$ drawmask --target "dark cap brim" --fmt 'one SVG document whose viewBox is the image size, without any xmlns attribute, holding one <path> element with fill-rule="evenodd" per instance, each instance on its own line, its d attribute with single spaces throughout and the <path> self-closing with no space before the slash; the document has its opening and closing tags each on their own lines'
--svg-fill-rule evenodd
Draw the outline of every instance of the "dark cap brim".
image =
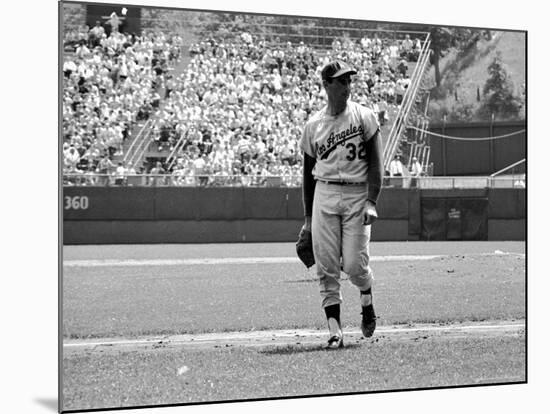
<svg viewBox="0 0 550 414">
<path fill-rule="evenodd" d="M 357 71 L 354 70 L 350 68 L 343 68 L 331 76 L 328 77 L 333 78 L 337 78 L 346 74 L 357 74 Z"/>
</svg>

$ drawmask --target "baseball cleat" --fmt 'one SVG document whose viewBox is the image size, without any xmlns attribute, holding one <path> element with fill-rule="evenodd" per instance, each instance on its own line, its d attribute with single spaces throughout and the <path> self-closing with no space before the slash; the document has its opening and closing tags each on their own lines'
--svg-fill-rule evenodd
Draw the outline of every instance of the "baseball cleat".
<svg viewBox="0 0 550 414">
<path fill-rule="evenodd" d="M 329 333 L 330 337 L 326 346 L 326 349 L 335 349 L 344 347 L 343 338 L 343 334 L 339 323 L 336 319 L 331 317 L 327 319 L 329 329 Z"/>
<path fill-rule="evenodd" d="M 362 312 L 361 329 L 363 336 L 367 338 L 372 336 L 375 330 L 376 326 L 376 317 L 374 311 L 373 304 L 366 306 L 362 306 Z"/>
<path fill-rule="evenodd" d="M 341 335 L 334 335 L 329 338 L 329 339 L 327 344 L 325 348 L 328 349 L 335 349 L 342 348 L 344 347 L 343 336 Z"/>
</svg>

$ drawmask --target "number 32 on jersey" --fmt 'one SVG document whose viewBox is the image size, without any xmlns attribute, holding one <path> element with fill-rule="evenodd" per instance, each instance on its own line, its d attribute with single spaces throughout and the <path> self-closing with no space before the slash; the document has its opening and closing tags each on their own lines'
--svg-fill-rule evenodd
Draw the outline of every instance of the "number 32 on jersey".
<svg viewBox="0 0 550 414">
<path fill-rule="evenodd" d="M 352 161 L 353 161 L 358 158 L 359 159 L 366 159 L 367 155 L 366 147 L 366 143 L 364 141 L 360 141 L 358 145 L 352 142 L 347 143 L 345 147 L 348 151 L 348 153 L 346 157 L 347 160 Z"/>
</svg>

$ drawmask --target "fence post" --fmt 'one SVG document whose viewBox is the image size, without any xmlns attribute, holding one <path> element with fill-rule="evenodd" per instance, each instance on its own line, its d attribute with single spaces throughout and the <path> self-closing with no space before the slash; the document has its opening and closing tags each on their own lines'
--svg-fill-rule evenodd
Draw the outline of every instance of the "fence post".
<svg viewBox="0 0 550 414">
<path fill-rule="evenodd" d="M 493 112 L 491 115 L 490 130 L 489 134 L 490 138 L 491 138 L 489 142 L 490 150 L 490 161 L 491 171 L 494 172 L 496 171 L 496 166 L 494 148 L 494 141 L 492 138 L 494 135 L 494 122 L 495 116 Z"/>
<path fill-rule="evenodd" d="M 442 158 L 443 176 L 447 176 L 447 160 L 446 141 L 447 140 L 443 139 L 441 140 Z M 445 135 L 446 131 L 446 125 L 447 117 L 446 113 L 443 117 L 442 134 L 443 135 Z"/>
</svg>

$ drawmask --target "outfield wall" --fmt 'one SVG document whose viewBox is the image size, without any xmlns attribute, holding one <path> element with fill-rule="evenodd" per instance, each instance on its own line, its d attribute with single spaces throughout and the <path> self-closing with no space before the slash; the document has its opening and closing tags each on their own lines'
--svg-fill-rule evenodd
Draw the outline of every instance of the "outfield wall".
<svg viewBox="0 0 550 414">
<path fill-rule="evenodd" d="M 107 187 L 63 187 L 63 244 L 217 243 L 226 242 L 285 242 L 294 241 L 303 222 L 301 188 L 216 188 L 134 187 L 121 188 Z M 382 191 L 378 205 L 379 220 L 372 230 L 372 239 L 376 241 L 433 240 L 526 240 L 526 202 L 524 189 L 504 189 L 446 190 L 386 188 Z"/>
<path fill-rule="evenodd" d="M 525 122 L 518 121 L 516 122 L 488 122 L 470 123 L 430 124 L 429 131 L 434 133 L 452 137 L 457 137 L 461 139 L 443 139 L 437 136 L 428 136 L 428 142 L 431 148 L 430 159 L 434 166 L 433 176 L 463 176 L 467 175 L 488 176 L 521 160 L 526 157 L 527 137 Z M 486 139 L 489 137 L 502 137 L 497 139 Z"/>
</svg>

